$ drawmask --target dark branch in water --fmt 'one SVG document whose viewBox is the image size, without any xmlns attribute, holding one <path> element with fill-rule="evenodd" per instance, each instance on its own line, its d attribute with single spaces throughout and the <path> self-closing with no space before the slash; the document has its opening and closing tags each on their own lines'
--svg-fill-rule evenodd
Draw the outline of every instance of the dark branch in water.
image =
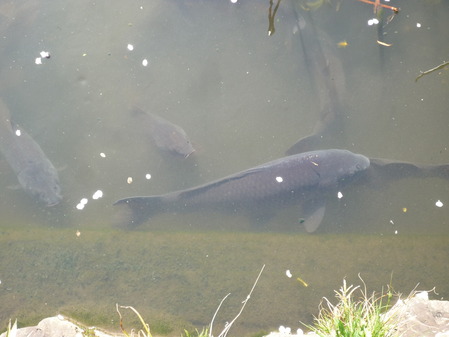
<svg viewBox="0 0 449 337">
<path fill-rule="evenodd" d="M 380 3 L 380 0 L 373 0 L 375 1 L 367 0 L 357 0 L 368 4 L 372 4 L 374 8 L 374 13 L 378 13 L 376 12 L 380 9 L 378 8 L 384 8 L 392 10 L 394 14 L 398 14 L 399 13 L 399 9 L 396 7 Z"/>
<path fill-rule="evenodd" d="M 438 70 L 442 69 L 448 65 L 449 65 L 449 60 L 447 63 L 446 61 L 441 64 L 435 67 L 425 71 L 420 71 L 420 74 L 417 78 L 416 76 L 415 82 L 416 82 L 422 77 Z"/>
<path fill-rule="evenodd" d="M 269 8 L 268 17 L 269 22 L 268 35 L 269 36 L 273 35 L 275 32 L 275 27 L 274 22 L 275 16 L 280 4 L 281 0 L 278 0 L 274 10 L 272 10 L 273 2 L 273 0 L 270 0 L 270 4 Z"/>
</svg>

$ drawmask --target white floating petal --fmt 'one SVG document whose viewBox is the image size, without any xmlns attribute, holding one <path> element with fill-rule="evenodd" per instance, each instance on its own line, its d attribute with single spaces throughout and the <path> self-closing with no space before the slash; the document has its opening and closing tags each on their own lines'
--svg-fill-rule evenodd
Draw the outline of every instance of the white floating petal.
<svg viewBox="0 0 449 337">
<path fill-rule="evenodd" d="M 41 58 L 50 58 L 50 53 L 46 51 L 41 51 L 40 54 Z"/>
<path fill-rule="evenodd" d="M 92 197 L 95 201 L 96 200 L 102 197 L 103 196 L 103 192 L 101 190 L 97 190 L 93 195 Z"/>
</svg>

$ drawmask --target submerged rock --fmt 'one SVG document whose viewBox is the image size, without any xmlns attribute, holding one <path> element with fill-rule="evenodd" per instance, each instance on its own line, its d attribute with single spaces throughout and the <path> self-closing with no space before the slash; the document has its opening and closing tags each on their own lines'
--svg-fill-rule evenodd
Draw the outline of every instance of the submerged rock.
<svg viewBox="0 0 449 337">
<path fill-rule="evenodd" d="M 398 330 L 399 336 L 410 337 L 425 337 L 429 336 L 442 337 L 449 337 L 449 301 L 433 300 L 429 300 L 427 291 L 416 293 L 413 297 L 403 300 L 399 300 L 390 310 L 387 314 L 394 320 L 398 322 Z"/>
<path fill-rule="evenodd" d="M 58 316 L 46 318 L 40 321 L 37 326 L 21 328 L 16 330 L 15 336 L 13 334 L 11 330 L 10 337 L 81 337 L 85 336 L 85 330 L 79 326 L 71 322 L 62 315 L 58 315 Z M 92 328 L 93 331 L 97 337 L 114 337 L 118 335 L 112 334 L 107 334 L 99 330 Z M 6 332 L 5 331 L 0 337 L 6 337 Z"/>
</svg>

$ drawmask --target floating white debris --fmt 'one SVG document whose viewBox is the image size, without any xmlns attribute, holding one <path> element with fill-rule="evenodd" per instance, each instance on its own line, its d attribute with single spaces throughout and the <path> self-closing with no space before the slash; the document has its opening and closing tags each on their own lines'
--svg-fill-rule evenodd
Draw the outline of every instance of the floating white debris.
<svg viewBox="0 0 449 337">
<path fill-rule="evenodd" d="M 151 174 L 147 173 L 145 176 L 145 177 L 147 180 L 151 179 Z"/>
<path fill-rule="evenodd" d="M 133 182 L 133 178 L 132 177 L 128 177 L 127 179 L 127 183 L 130 184 Z"/>
<path fill-rule="evenodd" d="M 343 196 L 343 194 L 339 191 L 337 194 L 338 199 L 341 199 Z"/>
<path fill-rule="evenodd" d="M 88 203 L 88 199 L 86 198 L 82 198 L 78 204 L 77 204 L 76 208 L 79 210 L 85 209 L 84 208 L 87 203 Z"/>
<path fill-rule="evenodd" d="M 437 200 L 437 202 L 435 204 L 436 206 L 441 208 L 441 206 L 442 208 L 444 204 L 442 204 L 444 203 L 439 200 Z"/>
<path fill-rule="evenodd" d="M 45 58 L 49 59 L 50 57 L 50 53 L 46 51 L 41 51 L 40 54 L 41 58 Z"/>
<path fill-rule="evenodd" d="M 286 270 L 286 275 L 289 279 L 290 277 L 291 279 L 292 275 L 290 270 Z"/>
<path fill-rule="evenodd" d="M 310 332 L 311 333 L 304 334 L 303 330 L 299 328 L 297 329 L 296 334 L 292 334 L 290 328 L 288 328 L 281 326 L 278 332 L 271 332 L 267 335 L 264 337 L 308 337 L 306 336 L 313 337 L 311 336 L 315 337 L 319 336 L 314 333 Z"/>
<path fill-rule="evenodd" d="M 148 60 L 147 59 L 143 59 L 142 64 L 144 67 L 148 66 Z"/>
<path fill-rule="evenodd" d="M 18 128 L 15 132 L 16 136 L 21 136 L 21 130 L 19 129 Z"/>
<path fill-rule="evenodd" d="M 100 156 L 103 158 L 107 157 L 106 156 L 106 154 L 102 152 L 101 151 Z"/>
<path fill-rule="evenodd" d="M 289 335 L 291 332 L 291 328 L 289 327 L 280 326 L 279 329 L 279 333 L 284 334 L 285 334 Z"/>
<path fill-rule="evenodd" d="M 379 20 L 377 18 L 373 18 L 373 19 L 368 20 L 368 22 L 367 22 L 369 26 L 375 25 L 379 24 Z"/>
<path fill-rule="evenodd" d="M 397 235 L 398 233 L 397 229 L 396 231 L 395 229 L 394 234 Z"/>
<path fill-rule="evenodd" d="M 93 194 L 92 199 L 96 200 L 103 197 L 103 192 L 100 190 L 98 190 Z"/>
<path fill-rule="evenodd" d="M 230 0 L 230 2 L 234 4 L 237 3 L 238 0 Z"/>
<path fill-rule="evenodd" d="M 76 236 L 79 237 L 80 237 L 81 233 L 78 229 L 76 232 Z"/>
<path fill-rule="evenodd" d="M 275 178 L 278 183 L 279 183 L 283 182 L 283 178 L 279 176 Z"/>
<path fill-rule="evenodd" d="M 134 47 L 132 44 L 128 44 L 127 47 L 127 48 L 129 51 L 133 51 Z"/>
<path fill-rule="evenodd" d="M 390 222 L 389 220 L 390 224 L 394 225 L 393 219 L 392 221 L 390 218 Z"/>
<path fill-rule="evenodd" d="M 40 57 L 35 58 L 35 64 L 37 65 L 41 65 L 42 63 L 42 59 L 44 58 L 49 59 L 50 57 L 50 53 L 46 51 L 41 51 L 40 53 Z"/>
<path fill-rule="evenodd" d="M 421 28 L 421 23 L 416 23 L 416 27 L 419 28 Z"/>
</svg>

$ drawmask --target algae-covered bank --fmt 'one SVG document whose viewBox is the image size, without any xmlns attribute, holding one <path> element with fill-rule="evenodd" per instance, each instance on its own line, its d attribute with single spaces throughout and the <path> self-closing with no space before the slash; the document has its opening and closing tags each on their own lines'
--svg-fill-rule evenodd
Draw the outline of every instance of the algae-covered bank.
<svg viewBox="0 0 449 337">
<path fill-rule="evenodd" d="M 422 289 L 436 288 L 440 298 L 447 298 L 449 287 L 447 283 L 446 264 L 449 257 L 449 238 L 444 236 L 319 235 L 239 232 L 157 232 L 75 229 L 50 229 L 30 226 L 28 230 L 2 229 L 0 239 L 0 280 L 1 325 L 5 326 L 10 318 L 17 317 L 21 325 L 35 325 L 42 318 L 60 313 L 91 325 L 117 329 L 116 303 L 133 306 L 162 334 L 179 336 L 183 328 L 194 326 L 200 328 L 209 324 L 211 317 L 223 297 L 231 292 L 216 318 L 217 327 L 222 325 L 237 313 L 262 265 L 266 267 L 243 314 L 233 327 L 234 333 L 245 334 L 275 330 L 281 325 L 298 327 L 300 322 L 311 323 L 322 297 L 333 298 L 334 289 L 338 289 L 344 277 L 348 283 L 357 283 L 359 272 L 372 290 L 380 290 L 392 280 L 393 288 L 411 290 L 419 283 Z M 307 288 L 299 279 L 307 283 Z"/>
</svg>

